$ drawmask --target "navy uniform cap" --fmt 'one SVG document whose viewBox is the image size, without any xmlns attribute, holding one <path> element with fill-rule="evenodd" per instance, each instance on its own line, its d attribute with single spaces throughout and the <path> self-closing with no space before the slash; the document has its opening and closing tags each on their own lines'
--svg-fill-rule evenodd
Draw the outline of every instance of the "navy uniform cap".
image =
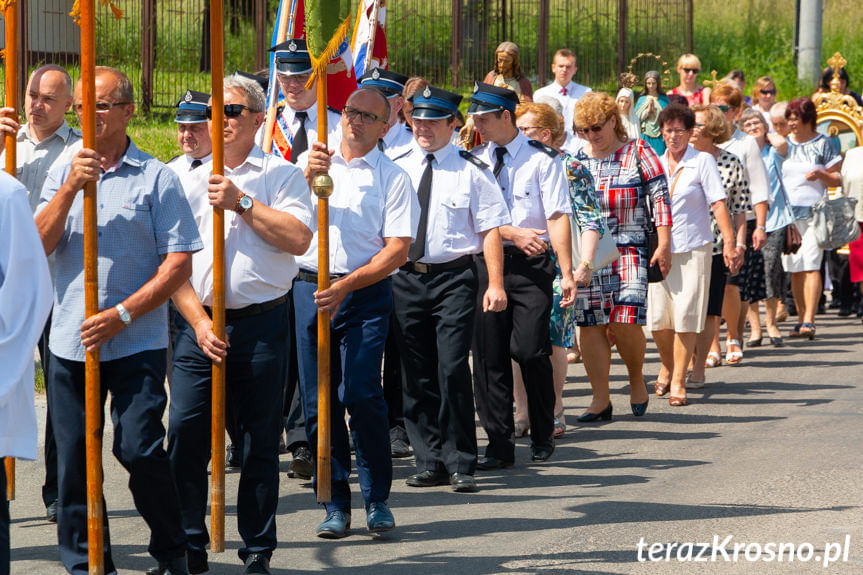
<svg viewBox="0 0 863 575">
<path fill-rule="evenodd" d="M 388 70 L 377 68 L 366 71 L 360 79 L 360 85 L 364 88 L 374 88 L 383 92 L 387 98 L 403 94 L 405 84 L 409 78 L 408 76 Z"/>
<path fill-rule="evenodd" d="M 265 93 L 268 91 L 269 83 L 268 79 L 266 77 L 262 76 L 241 71 L 242 70 L 235 70 L 237 75 L 257 82 L 264 92 Z"/>
<path fill-rule="evenodd" d="M 201 123 L 207 121 L 207 108 L 210 97 L 210 94 L 205 93 L 192 90 L 187 90 L 177 105 L 177 110 L 175 118 L 175 123 Z"/>
<path fill-rule="evenodd" d="M 413 104 L 411 118 L 428 119 L 439 119 L 448 118 L 456 115 L 462 96 L 445 90 L 429 86 L 426 86 L 422 91 L 418 91 L 407 99 Z"/>
<path fill-rule="evenodd" d="M 311 60 L 305 39 L 290 39 L 271 48 L 269 51 L 275 53 L 275 57 L 276 69 L 278 73 L 289 76 L 310 73 L 312 70 Z"/>
<path fill-rule="evenodd" d="M 507 88 L 503 88 L 480 82 L 475 82 L 473 94 L 470 100 L 471 104 L 468 110 L 468 114 L 477 115 L 505 110 L 514 113 L 519 101 L 518 95 L 513 91 Z"/>
</svg>

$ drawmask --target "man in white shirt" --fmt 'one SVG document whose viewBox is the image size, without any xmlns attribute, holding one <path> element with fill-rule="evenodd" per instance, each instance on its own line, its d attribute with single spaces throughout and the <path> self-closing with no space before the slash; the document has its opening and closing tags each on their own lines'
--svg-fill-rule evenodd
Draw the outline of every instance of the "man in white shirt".
<svg viewBox="0 0 863 575">
<path fill-rule="evenodd" d="M 563 110 L 564 126 L 567 134 L 574 134 L 573 121 L 574 108 L 577 101 L 585 94 L 593 90 L 588 87 L 576 83 L 571 80 L 578 70 L 576 56 L 570 49 L 560 49 L 555 53 L 552 64 L 552 72 L 555 78 L 551 84 L 537 90 L 533 97 L 534 101 L 543 96 L 553 97 L 560 102 Z"/>
<path fill-rule="evenodd" d="M 188 566 L 191 574 L 207 571 L 206 547 L 209 541 L 205 520 L 208 489 L 207 465 L 210 458 L 211 362 L 226 361 L 226 393 L 238 432 L 244 437 L 237 507 L 238 529 L 244 545 L 238 551 L 248 573 L 269 573 L 268 563 L 276 544 L 275 516 L 278 500 L 278 444 L 282 423 L 283 383 L 289 333 L 286 295 L 297 272 L 296 256 L 305 252 L 311 238 L 311 205 L 303 172 L 278 157 L 264 153 L 253 141 L 262 122 L 266 99 L 258 83 L 234 74 L 225 79 L 225 175 L 212 175 L 212 163 L 203 166 L 193 174 L 197 183 L 185 188 L 205 248 L 192 257 L 192 277 L 172 297 L 182 317 L 177 320 L 180 333 L 175 342 L 168 438 L 168 451 L 181 500 L 183 526 L 188 538 Z M 231 344 L 217 339 L 212 330 L 211 309 L 213 293 L 213 206 L 225 209 L 226 329 Z"/>
<path fill-rule="evenodd" d="M 376 89 L 360 88 L 349 97 L 341 118 L 343 138 L 336 152 L 314 143 L 306 172 L 309 183 L 319 173 L 328 172 L 335 185 L 329 200 L 330 270 L 318 270 L 318 238 L 316 232 L 309 249 L 299 260 L 300 270 L 292 292 L 295 306 L 298 355 L 307 431 L 313 452 L 317 450 L 318 401 L 317 376 L 317 315 L 320 308 L 331 313 L 331 465 L 331 500 L 325 504 L 327 518 L 315 529 L 318 537 L 336 539 L 348 535 L 351 519 L 351 497 L 349 485 L 351 458 L 344 416 L 348 411 L 356 453 L 359 482 L 365 506 L 367 527 L 371 533 L 392 530 L 396 524 L 387 504 L 392 481 L 392 466 L 387 409 L 381 384 L 381 363 L 393 305 L 390 275 L 406 262 L 408 251 L 418 223 L 419 208 L 409 177 L 376 146 L 386 129 L 390 113 L 388 100 Z M 318 273 L 329 273 L 333 282 L 328 289 L 318 292 Z"/>
<path fill-rule="evenodd" d="M 52 288 L 46 257 L 29 208 L 24 186 L 3 172 L 0 176 L 0 339 L 3 343 L 0 347 L 0 432 L 0 573 L 10 573 L 9 505 L 5 498 L 6 489 L 5 456 L 33 460 L 37 458 L 37 424 L 34 403 L 34 375 L 33 348 L 39 338 L 52 306 Z"/>
<path fill-rule="evenodd" d="M 17 178 L 26 188 L 31 210 L 35 211 L 38 204 L 43 184 L 51 168 L 69 161 L 73 153 L 81 147 L 81 132 L 69 127 L 64 118 L 72 104 L 72 84 L 70 76 L 61 66 L 45 65 L 34 71 L 30 77 L 26 91 L 24 109 L 27 123 L 20 127 L 14 109 L 8 108 L 0 109 L 0 164 L 5 163 L 5 133 L 16 135 Z M 51 408 L 49 403 L 46 420 L 44 449 L 46 473 L 42 493 L 47 519 L 56 523 L 57 511 L 57 459 L 56 446 L 50 414 Z M 47 347 L 50 334 L 50 323 L 46 323 L 45 329 L 38 345 L 43 373 L 47 376 L 49 364 Z M 49 269 L 52 269 L 53 256 L 49 260 Z"/>
<path fill-rule="evenodd" d="M 185 174 L 196 169 L 211 159 L 212 151 L 212 142 L 207 119 L 207 106 L 211 95 L 193 90 L 187 90 L 182 99 L 178 102 L 175 120 L 177 127 L 177 140 L 182 153 L 170 160 L 167 164 L 183 181 Z"/>
</svg>

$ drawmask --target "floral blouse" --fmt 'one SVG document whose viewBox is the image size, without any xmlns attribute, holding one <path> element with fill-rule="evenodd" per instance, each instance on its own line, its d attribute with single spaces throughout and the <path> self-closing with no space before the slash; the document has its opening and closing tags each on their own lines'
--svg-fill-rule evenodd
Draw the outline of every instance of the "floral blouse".
<svg viewBox="0 0 863 575">
<path fill-rule="evenodd" d="M 573 214 L 580 230 L 573 230 L 572 233 L 582 233 L 587 230 L 597 230 L 601 236 L 604 232 L 604 226 L 602 218 L 597 202 L 593 179 L 589 170 L 580 162 L 568 154 L 564 154 L 562 159 L 569 186 L 569 191 Z"/>
</svg>

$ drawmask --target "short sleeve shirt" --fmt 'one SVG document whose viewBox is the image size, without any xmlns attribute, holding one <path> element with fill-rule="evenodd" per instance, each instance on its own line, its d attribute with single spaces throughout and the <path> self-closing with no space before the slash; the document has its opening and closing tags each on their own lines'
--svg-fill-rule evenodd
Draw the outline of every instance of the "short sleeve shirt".
<svg viewBox="0 0 863 575">
<path fill-rule="evenodd" d="M 163 164 L 138 149 L 129 139 L 128 148 L 115 167 L 102 173 L 97 188 L 99 310 L 105 310 L 120 303 L 134 293 L 154 275 L 166 254 L 174 252 L 195 252 L 203 247 L 188 203 L 176 175 Z M 84 296 L 83 193 L 78 193 L 70 209 L 64 231 L 55 251 L 55 299 L 49 347 L 56 356 L 73 361 L 85 361 L 85 351 L 80 340 L 80 327 L 85 318 Z M 166 348 L 168 343 L 167 302 L 137 319 L 100 347 L 100 361 L 110 361 L 144 351 Z M 39 211 L 52 199 L 69 174 L 71 162 L 49 172 L 42 193 Z"/>
<path fill-rule="evenodd" d="M 818 181 L 807 183 L 801 181 L 801 176 L 806 172 L 820 166 L 827 170 L 843 160 L 834 142 L 819 133 L 815 138 L 803 143 L 797 143 L 792 136 L 787 138 L 788 148 L 783 165 L 783 178 L 790 202 L 794 206 L 812 206 L 822 197 L 826 188 L 822 182 Z"/>
<path fill-rule="evenodd" d="M 347 274 L 367 264 L 384 246 L 384 238 L 400 237 L 414 239 L 419 220 L 419 205 L 408 175 L 376 147 L 362 157 L 346 161 L 337 147 L 329 173 L 334 183 L 334 190 L 329 199 L 329 257 L 331 274 Z M 318 234 L 315 226 L 311 243 L 307 252 L 298 259 L 299 268 L 318 272 Z M 313 219 L 317 222 L 317 205 L 313 203 Z"/>
<path fill-rule="evenodd" d="M 459 153 L 458 149 L 449 144 L 434 153 L 432 184 L 426 234 L 426 253 L 418 262 L 431 264 L 448 262 L 461 256 L 482 252 L 482 240 L 481 233 L 512 222 L 499 187 L 488 167 L 483 168 L 473 164 Z M 427 164 L 427 153 L 414 143 L 409 151 L 395 162 L 410 175 L 414 189 L 418 190 L 421 179 Z"/>
</svg>

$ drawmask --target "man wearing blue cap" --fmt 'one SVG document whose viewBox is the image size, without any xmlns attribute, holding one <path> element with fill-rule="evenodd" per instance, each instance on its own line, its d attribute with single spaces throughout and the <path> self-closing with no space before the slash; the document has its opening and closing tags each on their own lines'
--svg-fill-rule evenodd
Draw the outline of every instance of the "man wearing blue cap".
<svg viewBox="0 0 863 575">
<path fill-rule="evenodd" d="M 207 107 L 210 96 L 209 94 L 188 89 L 177 105 L 175 120 L 177 127 L 177 141 L 183 153 L 171 159 L 167 164 L 182 180 L 184 175 L 194 170 L 211 159 L 212 149 L 212 142 L 207 120 Z"/>
<path fill-rule="evenodd" d="M 383 138 L 379 141 L 379 145 L 386 155 L 392 159 L 398 158 L 409 150 L 413 141 L 413 135 L 399 119 L 405 101 L 403 95 L 405 84 L 410 77 L 392 71 L 378 68 L 371 68 L 360 79 L 360 86 L 368 88 L 374 88 L 382 92 L 388 99 L 390 106 L 390 117 L 388 121 L 388 129 Z"/>
<path fill-rule="evenodd" d="M 455 492 L 476 491 L 474 476 L 477 458 L 473 392 L 468 358 L 478 304 L 484 312 L 503 312 L 507 302 L 503 279 L 503 250 L 498 226 L 511 224 L 509 211 L 489 166 L 468 152 L 459 150 L 450 143 L 461 96 L 429 86 L 411 96 L 414 143 L 396 163 L 411 175 L 421 209 L 415 241 L 410 246 L 408 261 L 392 279 L 397 334 L 404 372 L 404 401 L 407 429 L 416 459 L 417 473 L 406 480 L 408 486 L 421 487 L 450 484 Z M 489 278 L 478 302 L 477 275 L 474 255 L 484 253 Z"/>
<path fill-rule="evenodd" d="M 306 84 L 311 76 L 312 66 L 306 42 L 302 39 L 290 39 L 270 49 L 275 55 L 275 66 L 278 80 L 286 105 L 277 119 L 274 129 L 274 152 L 278 153 L 285 159 L 295 164 L 300 155 L 309 149 L 311 143 L 317 141 L 318 115 L 316 83 L 307 89 Z M 340 114 L 327 108 L 328 141 L 330 146 L 338 145 Z"/>
<path fill-rule="evenodd" d="M 511 90 L 477 82 L 468 112 L 485 144 L 471 151 L 491 166 L 511 214 L 513 224 L 500 227 L 504 246 L 504 283 L 510 307 L 503 313 L 478 313 L 473 346 L 475 389 L 478 415 L 490 441 L 485 453 L 476 466 L 484 470 L 510 467 L 514 462 L 513 384 L 511 358 L 519 364 L 527 392 L 531 439 L 531 458 L 535 461 L 547 460 L 554 451 L 553 430 L 554 389 L 552 375 L 549 324 L 552 301 L 552 283 L 555 273 L 552 249 L 561 270 L 562 306 L 572 305 L 576 293 L 572 272 L 571 233 L 568 215 L 571 211 L 567 181 L 556 151 L 536 141 L 527 139 L 516 127 L 514 114 L 519 98 Z M 480 294 L 489 282 L 491 270 L 481 255 L 478 259 Z"/>
</svg>

